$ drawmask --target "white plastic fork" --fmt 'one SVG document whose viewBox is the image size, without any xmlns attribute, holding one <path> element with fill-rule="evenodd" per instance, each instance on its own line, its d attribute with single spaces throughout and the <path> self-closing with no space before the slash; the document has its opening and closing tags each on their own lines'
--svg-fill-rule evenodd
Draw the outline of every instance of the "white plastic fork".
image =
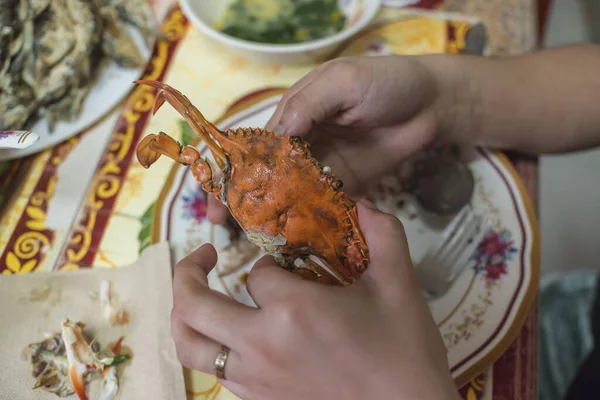
<svg viewBox="0 0 600 400">
<path fill-rule="evenodd" d="M 444 229 L 440 242 L 430 248 L 416 265 L 415 268 L 423 290 L 429 299 L 443 296 L 449 289 L 468 264 L 470 257 L 485 233 L 489 219 L 475 214 L 471 207 L 468 203 Z"/>
</svg>

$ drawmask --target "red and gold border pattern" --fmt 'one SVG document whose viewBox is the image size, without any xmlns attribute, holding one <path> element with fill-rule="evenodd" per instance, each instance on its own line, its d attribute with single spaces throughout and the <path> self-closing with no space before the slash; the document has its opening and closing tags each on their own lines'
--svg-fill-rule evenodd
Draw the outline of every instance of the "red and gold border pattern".
<svg viewBox="0 0 600 400">
<path fill-rule="evenodd" d="M 409 6 L 413 8 L 432 9 L 436 9 L 440 7 L 446 1 L 444 0 L 421 0 L 416 4 Z"/>
<path fill-rule="evenodd" d="M 460 54 L 465 47 L 466 36 L 469 30 L 473 26 L 468 22 L 460 21 L 456 21 L 448 20 L 447 23 L 447 34 L 448 38 L 446 46 L 446 52 L 452 54 Z"/>
<path fill-rule="evenodd" d="M 5 211 L 9 209 L 8 205 L 14 197 L 17 195 L 19 186 L 21 185 L 30 168 L 33 157 L 29 157 L 25 158 L 22 158 L 9 161 L 7 169 L 4 172 L 0 173 L 0 219 Z"/>
<path fill-rule="evenodd" d="M 224 387 L 217 381 L 209 388 L 205 390 L 199 391 L 195 391 L 186 389 L 186 393 L 188 397 L 194 398 L 200 400 L 216 400 Z"/>
<path fill-rule="evenodd" d="M 53 243 L 55 232 L 46 228 L 46 214 L 48 205 L 53 195 L 57 179 L 56 171 L 79 140 L 79 136 L 75 136 L 50 150 L 51 153 L 37 182 L 21 216 L 0 258 L 0 270 L 3 274 L 26 273 L 36 271 L 43 262 L 45 254 Z"/>
<path fill-rule="evenodd" d="M 88 267 L 92 264 L 127 172 L 132 161 L 136 145 L 140 138 L 148 120 L 154 103 L 156 90 L 147 86 L 136 86 L 129 97 L 117 122 L 111 139 L 97 168 L 84 205 L 71 232 L 67 245 L 55 269 L 77 269 L 81 267 Z M 151 59 L 143 75 L 143 79 L 154 80 L 163 80 L 181 40 L 187 34 L 189 23 L 176 3 L 168 13 L 161 28 L 164 38 L 157 39 Z"/>
<path fill-rule="evenodd" d="M 471 381 L 467 384 L 460 388 L 459 392 L 462 399 L 469 400 L 481 400 L 484 398 L 485 388 L 485 374 L 481 374 L 481 375 Z"/>
<path fill-rule="evenodd" d="M 446 30 L 446 42 L 444 50 L 445 53 L 454 54 L 459 54 L 464 50 L 466 43 L 466 38 L 469 30 L 473 28 L 473 24 L 467 21 L 453 20 L 445 20 Z M 347 50 L 356 40 L 366 36 L 388 25 L 398 23 L 398 21 L 393 20 L 383 20 L 375 23 L 361 32 L 354 40 L 345 42 L 334 52 L 333 57 L 334 58 L 343 56 Z"/>
</svg>

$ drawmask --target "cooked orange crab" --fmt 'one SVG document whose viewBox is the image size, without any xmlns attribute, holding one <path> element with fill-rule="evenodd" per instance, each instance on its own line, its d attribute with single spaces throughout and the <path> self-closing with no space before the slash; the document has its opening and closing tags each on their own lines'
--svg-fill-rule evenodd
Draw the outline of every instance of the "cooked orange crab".
<svg viewBox="0 0 600 400">
<path fill-rule="evenodd" d="M 183 94 L 162 82 L 142 80 L 135 83 L 145 84 L 158 89 L 154 113 L 167 101 L 180 113 L 208 147 L 224 176 L 216 183 L 210 164 L 191 146 L 182 147 L 179 143 L 163 132 L 144 137 L 137 147 L 137 156 L 141 165 L 148 169 L 162 154 L 191 167 L 192 174 L 206 192 L 211 193 L 228 208 L 231 214 L 245 231 L 248 239 L 276 259 L 282 266 L 307 278 L 334 285 L 350 285 L 367 269 L 369 259 L 368 248 L 358 223 L 356 204 L 340 190 L 342 183 L 331 174 L 329 168 L 322 168 L 309 152 L 309 144 L 300 137 L 283 137 L 259 128 L 228 129 L 225 133 L 208 121 Z M 311 256 L 318 258 L 323 264 L 315 261 Z M 305 261 L 298 266 L 297 260 Z"/>
</svg>

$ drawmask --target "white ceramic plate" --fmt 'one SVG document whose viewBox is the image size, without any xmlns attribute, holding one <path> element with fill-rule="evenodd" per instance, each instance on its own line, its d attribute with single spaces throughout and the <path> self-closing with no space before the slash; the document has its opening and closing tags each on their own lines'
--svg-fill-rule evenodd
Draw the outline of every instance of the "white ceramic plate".
<svg viewBox="0 0 600 400">
<path fill-rule="evenodd" d="M 486 151 L 473 149 L 465 153 L 476 180 L 476 188 L 472 205 L 476 213 L 484 212 L 493 218 L 494 228 L 480 244 L 470 263 L 446 295 L 428 303 L 446 344 L 451 370 L 457 384 L 462 385 L 486 370 L 506 349 L 518 334 L 535 296 L 539 265 L 539 248 L 537 228 L 532 210 L 518 177 L 504 156 Z M 206 197 L 186 167 L 176 163 L 154 209 L 153 241 L 166 240 L 171 241 L 175 259 L 179 260 L 204 243 L 211 242 L 220 253 L 219 265 L 209 276 L 210 286 L 247 304 L 253 304 L 244 286 L 244 277 L 254 263 L 263 254 L 257 254 L 235 273 L 222 277 L 223 265 L 231 259 L 221 250 L 229 244 L 230 233 L 222 226 L 212 225 L 205 217 Z M 397 208 L 399 198 L 387 197 L 376 202 L 381 208 L 398 216 L 405 225 L 413 259 L 418 260 L 426 249 L 437 242 L 445 224 L 434 225 L 422 219 L 410 204 Z M 217 123 L 221 129 L 239 127 L 263 127 L 274 111 L 281 94 L 274 92 L 270 98 L 262 94 L 258 103 L 249 96 L 222 120 Z"/>
<path fill-rule="evenodd" d="M 85 99 L 79 117 L 72 121 L 61 121 L 57 123 L 53 132 L 51 134 L 46 118 L 39 119 L 34 126 L 27 129 L 39 135 L 39 140 L 31 146 L 24 149 L 0 149 L 0 161 L 24 157 L 38 152 L 64 141 L 88 128 L 108 113 L 123 100 L 134 86 L 134 81 L 140 78 L 146 67 L 136 68 L 122 68 L 112 61 L 106 69 L 99 75 L 97 80 Z M 145 63 L 149 61 L 152 53 L 138 32 L 130 29 L 133 37 L 140 50 Z M 107 135 L 111 133 L 107 131 Z"/>
</svg>

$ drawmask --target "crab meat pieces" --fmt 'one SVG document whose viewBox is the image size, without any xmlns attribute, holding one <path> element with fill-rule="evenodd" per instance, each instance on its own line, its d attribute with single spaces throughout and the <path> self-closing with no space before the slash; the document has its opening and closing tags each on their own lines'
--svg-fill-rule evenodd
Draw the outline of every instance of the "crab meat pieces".
<svg viewBox="0 0 600 400">
<path fill-rule="evenodd" d="M 101 390 L 97 400 L 113 400 L 116 396 L 119 390 L 119 383 L 117 375 L 117 365 L 112 365 L 103 371 L 103 378 L 101 386 Z M 117 356 L 120 354 L 121 344 L 123 340 L 122 336 L 117 342 L 113 348 L 112 351 L 113 356 Z"/>
<path fill-rule="evenodd" d="M 91 347 L 84 338 L 81 327 L 66 318 L 62 325 L 62 336 L 65 347 L 69 368 L 69 375 L 75 392 L 80 400 L 87 400 L 86 385 L 86 381 L 88 374 L 104 370 L 104 365 L 99 362 Z"/>
<path fill-rule="evenodd" d="M 111 325 L 122 325 L 128 323 L 129 319 L 128 313 L 124 308 L 115 306 L 111 296 L 111 286 L 110 281 L 106 280 L 101 281 L 100 294 L 100 300 L 104 315 Z"/>
</svg>

